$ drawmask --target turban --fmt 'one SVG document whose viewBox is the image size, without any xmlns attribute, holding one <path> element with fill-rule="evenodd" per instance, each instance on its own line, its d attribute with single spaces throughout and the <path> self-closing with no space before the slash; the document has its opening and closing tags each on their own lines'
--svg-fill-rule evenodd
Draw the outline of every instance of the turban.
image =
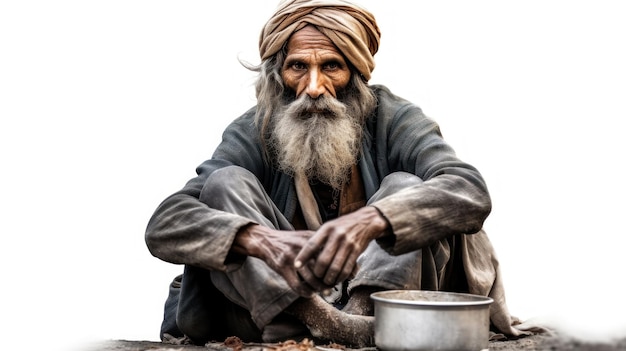
<svg viewBox="0 0 626 351">
<path fill-rule="evenodd" d="M 365 79 L 369 80 L 375 65 L 373 57 L 378 50 L 380 39 L 380 32 L 374 17 L 370 12 L 363 8 L 344 0 L 282 0 L 276 11 L 263 28 L 259 42 L 261 59 L 264 60 L 279 52 L 292 34 L 309 24 L 313 25 L 332 41 L 354 67 L 362 74 Z"/>
</svg>

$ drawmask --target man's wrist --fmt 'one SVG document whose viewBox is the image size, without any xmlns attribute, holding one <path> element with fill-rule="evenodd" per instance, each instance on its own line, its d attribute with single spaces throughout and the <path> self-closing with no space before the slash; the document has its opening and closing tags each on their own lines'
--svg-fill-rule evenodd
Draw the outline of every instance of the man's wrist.
<svg viewBox="0 0 626 351">
<path fill-rule="evenodd" d="M 257 257 L 258 253 L 255 252 L 256 245 L 254 245 L 254 240 L 255 242 L 253 231 L 255 227 L 260 225 L 253 223 L 247 225 L 240 228 L 236 235 L 231 248 L 232 252 L 239 255 L 252 256 Z"/>
<path fill-rule="evenodd" d="M 376 232 L 378 233 L 375 238 L 379 238 L 393 234 L 393 230 L 392 229 L 391 224 L 381 210 L 374 206 L 370 205 L 371 206 L 367 206 L 374 209 L 376 214 L 376 218 L 375 220 L 377 224 L 375 225 L 380 229 Z"/>
</svg>

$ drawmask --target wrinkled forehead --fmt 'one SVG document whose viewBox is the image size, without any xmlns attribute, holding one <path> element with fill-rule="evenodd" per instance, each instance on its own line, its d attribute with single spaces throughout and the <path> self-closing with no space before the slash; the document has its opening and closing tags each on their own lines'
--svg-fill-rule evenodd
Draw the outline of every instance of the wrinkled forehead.
<svg viewBox="0 0 626 351">
<path fill-rule="evenodd" d="M 306 25 L 306 26 L 292 34 L 285 44 L 288 54 L 296 54 L 301 51 L 314 50 L 324 53 L 339 55 L 343 58 L 345 58 L 345 54 L 325 35 L 313 25 Z"/>
</svg>

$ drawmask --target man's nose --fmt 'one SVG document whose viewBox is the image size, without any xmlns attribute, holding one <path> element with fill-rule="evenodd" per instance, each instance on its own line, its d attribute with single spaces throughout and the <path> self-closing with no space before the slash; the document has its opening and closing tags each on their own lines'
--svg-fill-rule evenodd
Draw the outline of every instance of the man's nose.
<svg viewBox="0 0 626 351">
<path fill-rule="evenodd" d="M 326 87 L 324 75 L 320 73 L 318 69 L 311 69 L 309 72 L 308 80 L 305 92 L 310 98 L 316 99 L 320 96 L 325 94 L 327 92 Z"/>
</svg>

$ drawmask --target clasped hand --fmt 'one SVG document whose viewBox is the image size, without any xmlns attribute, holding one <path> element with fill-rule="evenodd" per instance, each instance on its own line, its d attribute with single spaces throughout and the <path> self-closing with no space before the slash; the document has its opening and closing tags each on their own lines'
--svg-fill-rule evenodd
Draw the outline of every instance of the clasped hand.
<svg viewBox="0 0 626 351">
<path fill-rule="evenodd" d="M 355 273 L 357 268 L 357 259 L 373 239 L 382 236 L 388 226 L 387 222 L 374 207 L 364 207 L 356 211 L 325 223 L 316 231 L 293 231 L 289 233 L 255 225 L 250 228 L 235 242 L 247 247 L 247 251 L 238 251 L 262 259 L 274 270 L 283 276 L 289 286 L 301 296 L 309 296 L 316 292 L 326 290 L 345 280 Z"/>
</svg>

